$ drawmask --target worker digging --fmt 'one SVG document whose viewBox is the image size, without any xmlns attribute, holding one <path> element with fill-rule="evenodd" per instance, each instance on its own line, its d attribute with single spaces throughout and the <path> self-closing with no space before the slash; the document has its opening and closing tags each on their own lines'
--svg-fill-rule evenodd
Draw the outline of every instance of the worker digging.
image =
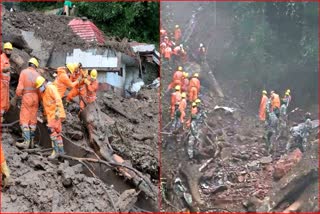
<svg viewBox="0 0 320 214">
<path fill-rule="evenodd" d="M 138 42 L 132 39 L 107 37 L 91 19 L 77 17 L 74 10 L 86 6 L 93 9 L 97 5 L 107 8 L 114 4 L 122 5 L 123 10 L 129 6 L 119 2 L 90 3 L 86 5 L 78 2 L 65 1 L 56 3 L 43 3 L 50 6 L 41 11 L 25 12 L 25 5 L 44 7 L 35 3 L 24 3 L 20 2 L 2 5 L 2 20 L 1 87 L 1 173 L 2 177 L 1 192 L 1 211 L 10 212 L 145 212 L 158 211 L 158 174 L 159 170 L 158 149 L 158 90 L 160 86 L 159 69 L 159 55 L 156 45 Z M 151 2 L 155 8 L 159 7 L 159 2 Z M 54 14 L 63 7 L 61 14 Z M 139 5 L 143 11 L 146 5 Z M 14 8 L 11 12 L 5 8 Z M 150 37 L 147 41 L 155 41 Z M 145 15 L 158 16 L 150 13 Z"/>
<path fill-rule="evenodd" d="M 162 60 L 161 75 L 162 91 L 161 95 L 162 113 L 162 122 L 161 139 L 162 147 L 161 194 L 162 202 L 161 211 L 166 212 L 281 212 L 318 211 L 317 175 L 318 171 L 318 114 L 317 81 L 311 78 L 317 78 L 316 72 L 309 76 L 313 69 L 317 71 L 317 67 L 299 68 L 293 73 L 289 73 L 298 63 L 289 57 L 289 51 L 280 53 L 284 43 L 292 41 L 292 35 L 286 34 L 284 41 L 275 35 L 283 35 L 284 31 L 280 30 L 278 21 L 289 20 L 284 8 L 290 8 L 283 4 L 280 9 L 278 3 L 268 3 L 264 6 L 253 3 L 191 2 L 163 2 L 161 9 L 160 46 Z M 264 11 L 256 15 L 249 15 L 258 8 Z M 250 22 L 259 17 L 262 21 Z M 316 64 L 317 58 L 313 57 L 312 62 Z"/>
</svg>

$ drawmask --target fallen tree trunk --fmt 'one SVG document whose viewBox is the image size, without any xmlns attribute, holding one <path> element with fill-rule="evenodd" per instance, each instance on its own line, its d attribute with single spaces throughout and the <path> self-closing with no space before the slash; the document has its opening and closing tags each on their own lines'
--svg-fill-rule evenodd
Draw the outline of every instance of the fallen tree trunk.
<svg viewBox="0 0 320 214">
<path fill-rule="evenodd" d="M 143 192 L 149 197 L 150 197 L 155 201 L 157 201 L 158 193 L 158 188 L 152 184 L 149 178 L 143 175 L 137 170 L 129 170 L 125 167 L 121 166 L 125 161 L 119 156 L 115 154 L 109 142 L 107 134 L 108 132 L 108 126 L 113 125 L 114 121 L 100 110 L 97 104 L 95 102 L 87 105 L 85 109 L 81 112 L 80 117 L 86 126 L 89 133 L 89 144 L 95 151 L 98 155 L 112 164 L 118 164 L 118 169 L 127 179 L 131 180 L 134 185 Z"/>
</svg>

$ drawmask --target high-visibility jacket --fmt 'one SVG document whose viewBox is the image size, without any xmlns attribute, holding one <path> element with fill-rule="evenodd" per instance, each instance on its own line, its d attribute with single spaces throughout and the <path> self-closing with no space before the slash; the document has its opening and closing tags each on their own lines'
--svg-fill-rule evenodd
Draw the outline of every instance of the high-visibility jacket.
<svg viewBox="0 0 320 214">
<path fill-rule="evenodd" d="M 181 113 L 180 119 L 181 123 L 184 123 L 184 119 L 186 115 L 185 110 L 187 106 L 187 103 L 185 98 L 184 98 L 182 99 L 181 100 L 181 101 L 179 105 L 179 109 Z"/>
<path fill-rule="evenodd" d="M 171 117 L 174 117 L 175 107 L 176 103 L 179 103 L 181 100 L 181 93 L 180 91 L 176 91 L 172 93 L 171 96 Z"/>
<path fill-rule="evenodd" d="M 166 59 L 170 59 L 171 58 L 172 50 L 170 47 L 166 47 L 164 51 L 164 56 Z"/>
<path fill-rule="evenodd" d="M 29 67 L 21 71 L 19 78 L 19 82 L 16 91 L 16 95 L 20 97 L 21 95 L 22 97 L 22 104 L 20 110 L 20 125 L 25 126 L 33 126 L 37 124 L 37 113 L 39 105 L 39 94 L 38 89 L 35 88 L 35 86 L 36 78 L 41 75 L 36 71 L 36 69 L 32 67 Z"/>
<path fill-rule="evenodd" d="M 9 88 L 10 78 L 10 72 L 3 73 L 3 69 L 6 68 L 10 67 L 10 63 L 9 59 L 4 52 L 1 55 L 1 68 L 0 73 L 1 77 L 1 103 L 0 101 L 1 109 L 1 114 L 2 114 L 6 111 L 8 111 L 10 106 L 9 96 L 9 92 L 10 86 Z"/>
<path fill-rule="evenodd" d="M 265 121 L 266 117 L 266 106 L 268 99 L 269 98 L 265 95 L 262 95 L 262 96 L 260 104 L 259 113 L 259 117 L 261 121 Z"/>
<path fill-rule="evenodd" d="M 87 90 L 86 90 L 87 92 L 86 97 L 86 101 L 87 103 L 91 103 L 95 101 L 96 99 L 96 95 L 98 88 L 99 85 L 98 80 L 94 79 L 96 80 L 90 80 L 90 84 L 88 85 L 86 85 Z"/>
<path fill-rule="evenodd" d="M 56 86 L 59 93 L 62 99 L 64 95 L 67 89 L 67 88 L 71 88 L 75 87 L 77 83 L 75 80 L 73 83 L 67 74 L 67 72 L 66 67 L 58 67 L 57 70 L 57 76 L 54 82 L 55 87 Z"/>
<path fill-rule="evenodd" d="M 274 93 L 272 97 L 271 102 L 272 109 L 279 108 L 280 110 L 280 104 L 281 106 L 280 99 L 280 98 L 278 94 Z"/>
<path fill-rule="evenodd" d="M 168 89 L 174 88 L 175 86 L 179 85 L 181 86 L 182 84 L 183 72 L 178 70 L 179 71 L 175 71 L 175 73 L 173 75 L 172 82 L 169 84 Z"/>
<path fill-rule="evenodd" d="M 62 100 L 58 91 L 55 85 L 54 84 L 49 82 L 46 86 L 44 92 L 40 93 L 42 101 L 43 106 L 44 108 L 44 112 L 47 118 L 49 124 L 51 121 L 55 120 L 55 116 L 56 108 L 58 108 L 60 119 L 65 119 L 66 117 L 65 111 L 62 102 Z"/>
<path fill-rule="evenodd" d="M 193 88 L 191 87 L 196 87 L 198 92 L 200 91 L 200 80 L 198 78 L 194 77 L 192 77 L 189 82 L 189 89 Z"/>
</svg>

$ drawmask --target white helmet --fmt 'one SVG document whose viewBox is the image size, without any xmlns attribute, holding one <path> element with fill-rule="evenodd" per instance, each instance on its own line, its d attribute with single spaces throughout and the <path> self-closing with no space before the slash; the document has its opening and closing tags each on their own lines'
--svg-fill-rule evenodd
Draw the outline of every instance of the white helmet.
<svg viewBox="0 0 320 214">
<path fill-rule="evenodd" d="M 183 48 L 183 44 L 180 44 L 180 47 Z"/>
<path fill-rule="evenodd" d="M 203 45 L 204 44 L 200 43 L 200 47 L 203 47 Z"/>
</svg>

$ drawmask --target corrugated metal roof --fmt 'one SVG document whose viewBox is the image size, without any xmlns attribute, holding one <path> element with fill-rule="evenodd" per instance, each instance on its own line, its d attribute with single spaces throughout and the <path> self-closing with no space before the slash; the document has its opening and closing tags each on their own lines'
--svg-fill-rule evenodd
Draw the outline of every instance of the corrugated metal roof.
<svg viewBox="0 0 320 214">
<path fill-rule="evenodd" d="M 105 43 L 105 39 L 104 35 L 91 21 L 78 19 L 74 19 L 70 21 L 68 25 L 70 26 L 74 33 L 75 33 L 81 38 L 86 41 L 90 42 L 95 41 L 100 44 L 101 44 Z"/>
</svg>

